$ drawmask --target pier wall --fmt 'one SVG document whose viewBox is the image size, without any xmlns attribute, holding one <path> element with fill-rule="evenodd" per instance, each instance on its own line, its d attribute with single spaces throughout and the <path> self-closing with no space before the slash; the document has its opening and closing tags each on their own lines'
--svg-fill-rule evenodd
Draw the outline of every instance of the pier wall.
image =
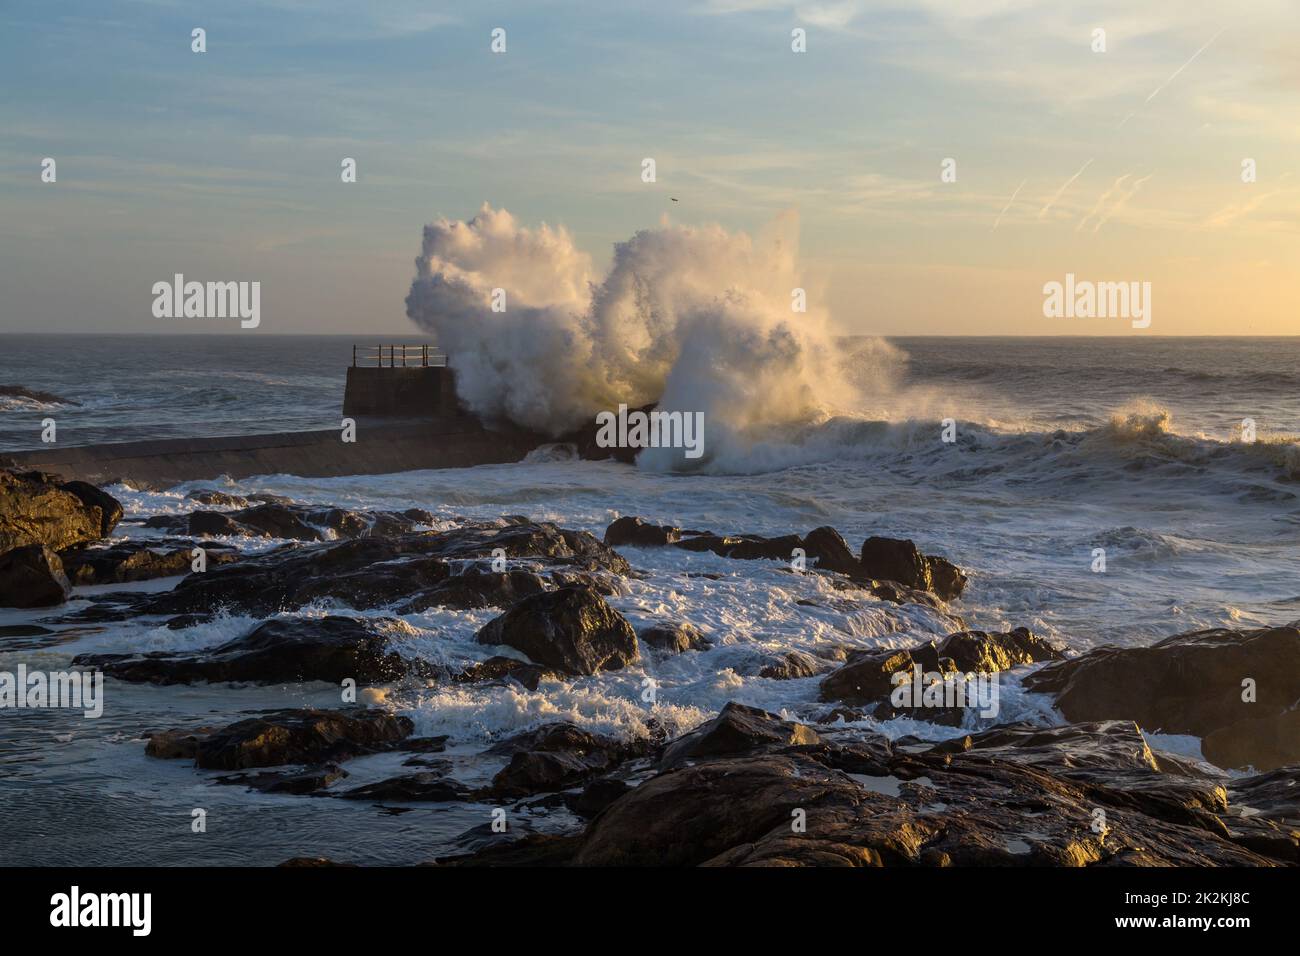
<svg viewBox="0 0 1300 956">
<path fill-rule="evenodd" d="M 429 420 L 389 421 L 358 418 L 355 442 L 342 442 L 341 429 L 239 436 L 111 443 L 0 454 L 0 465 L 57 473 L 67 480 L 84 480 L 98 485 L 124 480 L 139 488 L 165 488 L 184 481 L 209 480 L 225 474 L 235 480 L 261 474 L 289 474 L 308 477 L 387 473 L 421 469 L 451 468 L 518 461 L 548 439 L 513 428 L 490 429 L 470 416 L 452 415 Z"/>
<path fill-rule="evenodd" d="M 445 367 L 397 367 L 353 366 L 348 368 L 343 408 L 344 415 L 391 416 L 413 417 L 453 415 L 458 411 L 452 369 Z"/>
</svg>

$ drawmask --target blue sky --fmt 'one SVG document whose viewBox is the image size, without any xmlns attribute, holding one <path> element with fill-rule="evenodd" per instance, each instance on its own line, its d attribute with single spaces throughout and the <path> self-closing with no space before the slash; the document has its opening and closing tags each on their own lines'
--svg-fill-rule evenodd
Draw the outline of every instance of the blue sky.
<svg viewBox="0 0 1300 956">
<path fill-rule="evenodd" d="M 1038 334 L 1123 331 L 1048 323 L 1041 315 L 1041 285 L 1070 272 L 1100 280 L 1151 280 L 1164 333 L 1299 332 L 1300 216 L 1300 17 L 1293 0 L 1100 2 L 992 0 L 783 4 L 744 0 L 697 4 L 338 2 L 7 2 L 0 10 L 0 289 L 0 331 L 178 331 L 150 314 L 152 283 L 172 277 L 260 280 L 266 332 L 410 332 L 403 308 L 423 224 L 441 216 L 468 218 L 487 200 L 525 222 L 560 224 L 601 264 L 615 242 L 668 217 L 755 232 L 786 210 L 798 211 L 807 284 L 825 297 L 841 331 L 868 333 Z M 340 183 L 341 158 L 356 158 L 360 182 Z M 507 30 L 507 53 L 488 51 L 492 28 Z M 655 157 L 659 182 L 641 183 L 640 161 Z M 56 158 L 58 183 L 40 182 L 40 161 Z M 806 29 L 808 53 L 791 53 L 791 28 Z M 192 28 L 206 29 L 208 53 L 190 52 Z M 957 182 L 939 182 L 941 160 L 957 159 Z M 1257 161 L 1258 182 L 1240 182 L 1244 157 Z M 1106 29 L 1106 53 L 1091 50 L 1095 28 Z"/>
</svg>

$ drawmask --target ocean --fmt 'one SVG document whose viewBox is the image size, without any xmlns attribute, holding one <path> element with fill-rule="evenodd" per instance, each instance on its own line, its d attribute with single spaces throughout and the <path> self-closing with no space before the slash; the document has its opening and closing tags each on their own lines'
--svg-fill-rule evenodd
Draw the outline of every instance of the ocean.
<svg viewBox="0 0 1300 956">
<path fill-rule="evenodd" d="M 543 683 L 538 692 L 486 685 L 431 686 L 380 698 L 415 721 L 418 734 L 451 734 L 457 780 L 489 780 L 501 762 L 482 753 L 486 743 L 554 719 L 609 733 L 644 734 L 642 681 L 655 678 L 661 719 L 680 730 L 710 718 L 730 699 L 795 717 L 818 713 L 817 678 L 774 680 L 756 676 L 756 662 L 792 650 L 907 645 L 965 627 L 1002 630 L 1023 625 L 1078 652 L 1103 643 L 1139 645 L 1197 628 L 1273 625 L 1300 619 L 1300 339 L 1124 338 L 931 338 L 844 341 L 866 386 L 861 407 L 809 426 L 752 434 L 689 474 L 577 460 L 552 447 L 512 465 L 341 478 L 270 475 L 234 482 L 216 476 L 163 491 L 110 487 L 131 515 L 183 512 L 196 506 L 185 493 L 206 486 L 356 508 L 425 508 L 441 518 L 525 515 L 600 534 L 620 514 L 718 532 L 776 535 L 832 524 L 856 548 L 868 534 L 911 538 L 927 553 L 945 555 L 968 572 L 971 585 L 947 612 L 864 601 L 846 608 L 822 577 L 793 575 L 775 562 L 743 562 L 671 549 L 621 549 L 643 573 L 609 601 L 637 627 L 658 619 L 689 620 L 715 639 L 713 648 L 575 681 Z M 142 731 L 229 721 L 251 709 L 337 703 L 338 690 L 325 685 L 156 687 L 109 682 L 105 717 L 90 721 L 55 711 L 0 713 L 0 863 L 274 863 L 296 855 L 322 855 L 359 863 L 416 863 L 489 817 L 480 805 L 436 804 L 397 815 L 347 801 L 250 794 L 182 764 L 143 756 Z M 51 392 L 69 404 L 0 395 L 0 453 L 39 446 L 43 419 L 56 419 L 60 444 L 337 427 L 352 337 L 223 337 L 0 336 L 0 383 Z M 249 631 L 256 619 L 227 617 L 172 631 L 153 619 L 61 630 L 55 641 L 0 638 L 0 669 L 65 666 L 79 652 L 207 648 Z M 473 632 L 500 612 L 435 609 L 409 616 L 405 652 L 441 663 L 483 659 Z M 1056 720 L 1045 702 L 1012 686 L 1003 690 L 1004 719 Z M 396 773 L 399 757 L 380 755 L 349 762 L 351 785 Z M 899 719 L 875 727 L 891 735 L 952 736 L 956 729 Z M 86 605 L 74 602 L 53 612 L 0 611 L 0 625 L 40 622 Z M 207 833 L 190 832 L 195 807 L 208 809 Z M 541 829 L 564 824 L 560 811 L 536 817 Z M 160 534 L 124 523 L 118 538 Z M 230 539 L 245 550 L 276 543 Z M 1194 739 L 1167 745 L 1195 754 Z M 323 615 L 320 606 L 285 613 Z M 171 579 L 134 587 L 170 588 Z"/>
</svg>

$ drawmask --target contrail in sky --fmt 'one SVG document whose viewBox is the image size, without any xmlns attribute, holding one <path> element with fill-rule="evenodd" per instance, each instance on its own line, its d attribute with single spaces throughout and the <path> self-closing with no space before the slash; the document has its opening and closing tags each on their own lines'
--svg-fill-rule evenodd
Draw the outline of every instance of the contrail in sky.
<svg viewBox="0 0 1300 956">
<path fill-rule="evenodd" d="M 1019 193 L 1027 181 L 1022 179 L 1022 181 L 1010 198 L 999 214 L 992 228 L 995 230 L 998 226 L 1003 216 L 1014 202 Z"/>
<path fill-rule="evenodd" d="M 1038 218 L 1042 218 L 1050 209 L 1069 187 L 1086 169 L 1093 161 L 1090 157 L 1075 174 L 1068 179 L 1048 201 L 1039 212 Z"/>
<path fill-rule="evenodd" d="M 1223 33 L 1225 28 L 1222 28 L 1213 36 L 1186 61 L 1178 68 L 1162 83 L 1144 99 L 1144 105 L 1152 100 L 1211 45 Z M 1138 111 L 1134 111 L 1124 118 L 1117 128 L 1122 128 Z"/>
</svg>

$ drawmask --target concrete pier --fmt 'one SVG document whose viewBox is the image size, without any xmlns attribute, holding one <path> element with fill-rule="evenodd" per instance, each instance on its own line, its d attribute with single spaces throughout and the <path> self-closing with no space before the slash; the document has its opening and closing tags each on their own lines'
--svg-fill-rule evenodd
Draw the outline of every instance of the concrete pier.
<svg viewBox="0 0 1300 956">
<path fill-rule="evenodd" d="M 184 481 L 212 479 L 224 474 L 234 479 L 263 474 L 290 474 L 307 477 L 386 473 L 420 469 L 451 468 L 518 461 L 548 439 L 519 429 L 489 429 L 472 417 L 459 415 L 427 420 L 379 420 L 358 417 L 355 443 L 343 443 L 341 429 L 289 433 L 111 443 L 0 454 L 0 464 L 21 469 L 54 472 L 66 479 L 104 484 L 126 479 L 139 488 L 165 488 Z"/>
</svg>

